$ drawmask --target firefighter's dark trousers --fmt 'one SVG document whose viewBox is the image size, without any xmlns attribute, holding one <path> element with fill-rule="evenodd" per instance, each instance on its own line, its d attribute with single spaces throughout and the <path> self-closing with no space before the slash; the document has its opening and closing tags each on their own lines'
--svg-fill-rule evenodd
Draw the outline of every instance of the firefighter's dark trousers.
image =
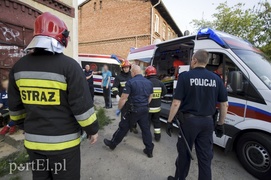
<svg viewBox="0 0 271 180">
<path fill-rule="evenodd" d="M 193 117 L 191 118 L 186 118 L 183 124 L 181 124 L 184 133 L 191 150 L 194 143 L 195 145 L 196 153 L 198 160 L 199 175 L 198 180 L 212 180 L 211 167 L 211 163 L 213 156 L 213 135 L 212 137 L 214 126 L 213 119 L 209 117 Z M 178 155 L 176 162 L 176 166 L 175 179 L 181 180 L 185 180 L 188 174 L 190 166 L 190 162 L 191 160 L 183 139 L 180 134 L 179 136 L 177 145 Z"/>
<path fill-rule="evenodd" d="M 144 107 L 136 107 L 136 113 L 132 113 L 128 115 L 124 115 L 119 124 L 119 127 L 115 133 L 113 134 L 112 143 L 116 146 L 121 142 L 126 135 L 130 129 L 130 123 L 129 118 L 136 118 L 132 120 L 138 123 L 142 133 L 143 142 L 148 152 L 152 153 L 154 145 L 152 142 L 152 137 L 149 124 L 148 117 L 148 107 L 146 106 Z"/>
<path fill-rule="evenodd" d="M 154 129 L 154 134 L 161 134 L 161 123 L 159 118 L 160 116 L 160 112 L 156 112 L 158 113 L 149 113 L 149 122 L 152 123 L 153 123 Z"/>
<path fill-rule="evenodd" d="M 49 154 L 48 152 L 44 153 L 37 151 L 31 150 L 27 150 L 28 154 L 29 154 L 32 170 L 33 180 L 80 180 L 80 166 L 81 162 L 80 157 L 80 146 L 78 146 L 73 149 L 63 153 L 59 152 L 48 155 Z"/>
</svg>

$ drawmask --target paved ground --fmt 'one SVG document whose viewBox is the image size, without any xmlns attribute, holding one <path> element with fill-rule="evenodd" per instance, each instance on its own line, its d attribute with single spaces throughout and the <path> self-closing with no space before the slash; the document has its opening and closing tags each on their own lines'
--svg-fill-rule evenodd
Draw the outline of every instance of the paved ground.
<svg viewBox="0 0 271 180">
<path fill-rule="evenodd" d="M 175 170 L 174 162 L 177 155 L 176 149 L 177 131 L 171 138 L 165 134 L 165 126 L 162 131 L 162 138 L 160 142 L 155 144 L 154 157 L 150 159 L 145 156 L 142 151 L 144 147 L 141 138 L 141 134 L 136 135 L 130 133 L 118 147 L 113 151 L 109 150 L 103 143 L 103 138 L 111 138 L 112 135 L 117 128 L 119 120 L 116 120 L 99 133 L 99 141 L 94 145 L 90 145 L 86 139 L 81 146 L 81 151 L 82 163 L 81 174 L 82 180 L 159 180 L 165 180 L 168 175 L 172 175 Z M 220 147 L 214 146 L 214 152 L 215 152 L 212 166 L 213 172 L 213 180 L 255 180 L 252 176 L 245 171 L 238 161 L 234 153 L 227 154 L 226 156 Z M 191 165 L 189 176 L 186 180 L 197 180 L 197 176 L 198 172 L 197 167 L 197 162 L 195 159 Z M 31 179 L 31 172 L 24 172 L 18 174 L 23 180 L 27 180 Z M 95 97 L 96 99 L 95 104 L 99 106 L 103 106 L 103 102 L 101 97 Z M 114 114 L 115 108 L 108 111 L 111 118 L 115 118 Z M 3 179 L 9 179 L 9 176 Z"/>
</svg>

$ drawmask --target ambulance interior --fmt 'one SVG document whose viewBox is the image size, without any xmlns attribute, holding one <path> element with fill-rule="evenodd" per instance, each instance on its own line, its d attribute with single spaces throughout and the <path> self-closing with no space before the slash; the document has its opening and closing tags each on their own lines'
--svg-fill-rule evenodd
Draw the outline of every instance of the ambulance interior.
<svg viewBox="0 0 271 180">
<path fill-rule="evenodd" d="M 159 79 L 160 80 L 164 83 L 167 89 L 167 94 L 163 97 L 163 102 L 171 104 L 174 88 L 174 80 L 177 80 L 179 72 L 179 67 L 184 65 L 185 66 L 189 65 L 193 52 L 194 43 L 192 39 L 191 37 L 191 39 L 179 40 L 170 42 L 165 44 L 160 44 L 156 46 L 158 47 L 155 52 L 152 65 L 156 68 L 158 73 L 157 75 Z"/>
<path fill-rule="evenodd" d="M 173 98 L 174 88 L 177 82 L 179 69 L 183 66 L 189 66 L 193 53 L 194 43 L 193 38 L 179 39 L 168 43 L 157 45 L 158 47 L 155 53 L 152 65 L 157 68 L 158 77 L 166 86 L 167 90 L 167 94 L 163 97 L 162 101 L 162 105 L 161 116 L 167 118 Z M 220 67 L 221 74 L 218 74 L 224 82 L 225 86 L 227 86 L 228 75 L 230 71 L 239 71 L 238 67 L 231 61 L 231 59 L 224 54 L 217 52 L 209 52 L 209 62 L 206 68 L 215 73 Z M 174 67 L 175 61 L 180 61 L 183 63 L 177 63 L 178 67 Z M 245 92 L 241 91 L 237 93 L 241 96 Z M 244 80 L 244 84 L 248 84 Z"/>
</svg>

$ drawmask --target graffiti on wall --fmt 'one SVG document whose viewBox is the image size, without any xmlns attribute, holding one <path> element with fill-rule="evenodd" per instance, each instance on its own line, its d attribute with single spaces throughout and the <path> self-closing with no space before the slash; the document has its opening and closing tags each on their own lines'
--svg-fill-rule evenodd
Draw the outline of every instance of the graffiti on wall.
<svg viewBox="0 0 271 180">
<path fill-rule="evenodd" d="M 8 24 L 0 21 L 0 73 L 0 80 L 8 77 L 9 71 L 12 67 L 18 60 L 19 59 L 25 55 L 24 50 L 24 49 L 28 43 L 29 43 L 32 38 L 33 30 L 29 29 L 25 29 L 24 27 Z"/>
<path fill-rule="evenodd" d="M 4 37 L 3 39 L 7 42 L 18 41 L 22 41 L 20 42 L 24 41 L 20 38 L 20 32 L 18 30 L 10 28 L 5 26 L 6 25 L 0 22 L 0 31 L 1 29 L 0 34 L 1 32 L 3 37 Z"/>
</svg>

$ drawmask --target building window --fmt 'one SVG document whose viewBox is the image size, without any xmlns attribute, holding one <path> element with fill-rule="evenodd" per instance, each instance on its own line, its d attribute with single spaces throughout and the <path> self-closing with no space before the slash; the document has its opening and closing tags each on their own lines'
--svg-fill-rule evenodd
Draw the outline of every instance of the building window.
<svg viewBox="0 0 271 180">
<path fill-rule="evenodd" d="M 172 36 L 172 32 L 170 28 L 168 28 L 168 39 L 172 39 L 173 37 Z"/>
<path fill-rule="evenodd" d="M 102 1 L 100 1 L 100 9 L 102 9 Z"/>
<path fill-rule="evenodd" d="M 159 33 L 159 22 L 160 20 L 158 15 L 156 13 L 155 16 L 155 20 L 154 31 L 158 33 Z"/>
<path fill-rule="evenodd" d="M 162 37 L 165 41 L 166 37 L 166 23 L 163 23 L 162 32 Z"/>
<path fill-rule="evenodd" d="M 96 9 L 96 2 L 94 2 L 94 12 Z"/>
</svg>

